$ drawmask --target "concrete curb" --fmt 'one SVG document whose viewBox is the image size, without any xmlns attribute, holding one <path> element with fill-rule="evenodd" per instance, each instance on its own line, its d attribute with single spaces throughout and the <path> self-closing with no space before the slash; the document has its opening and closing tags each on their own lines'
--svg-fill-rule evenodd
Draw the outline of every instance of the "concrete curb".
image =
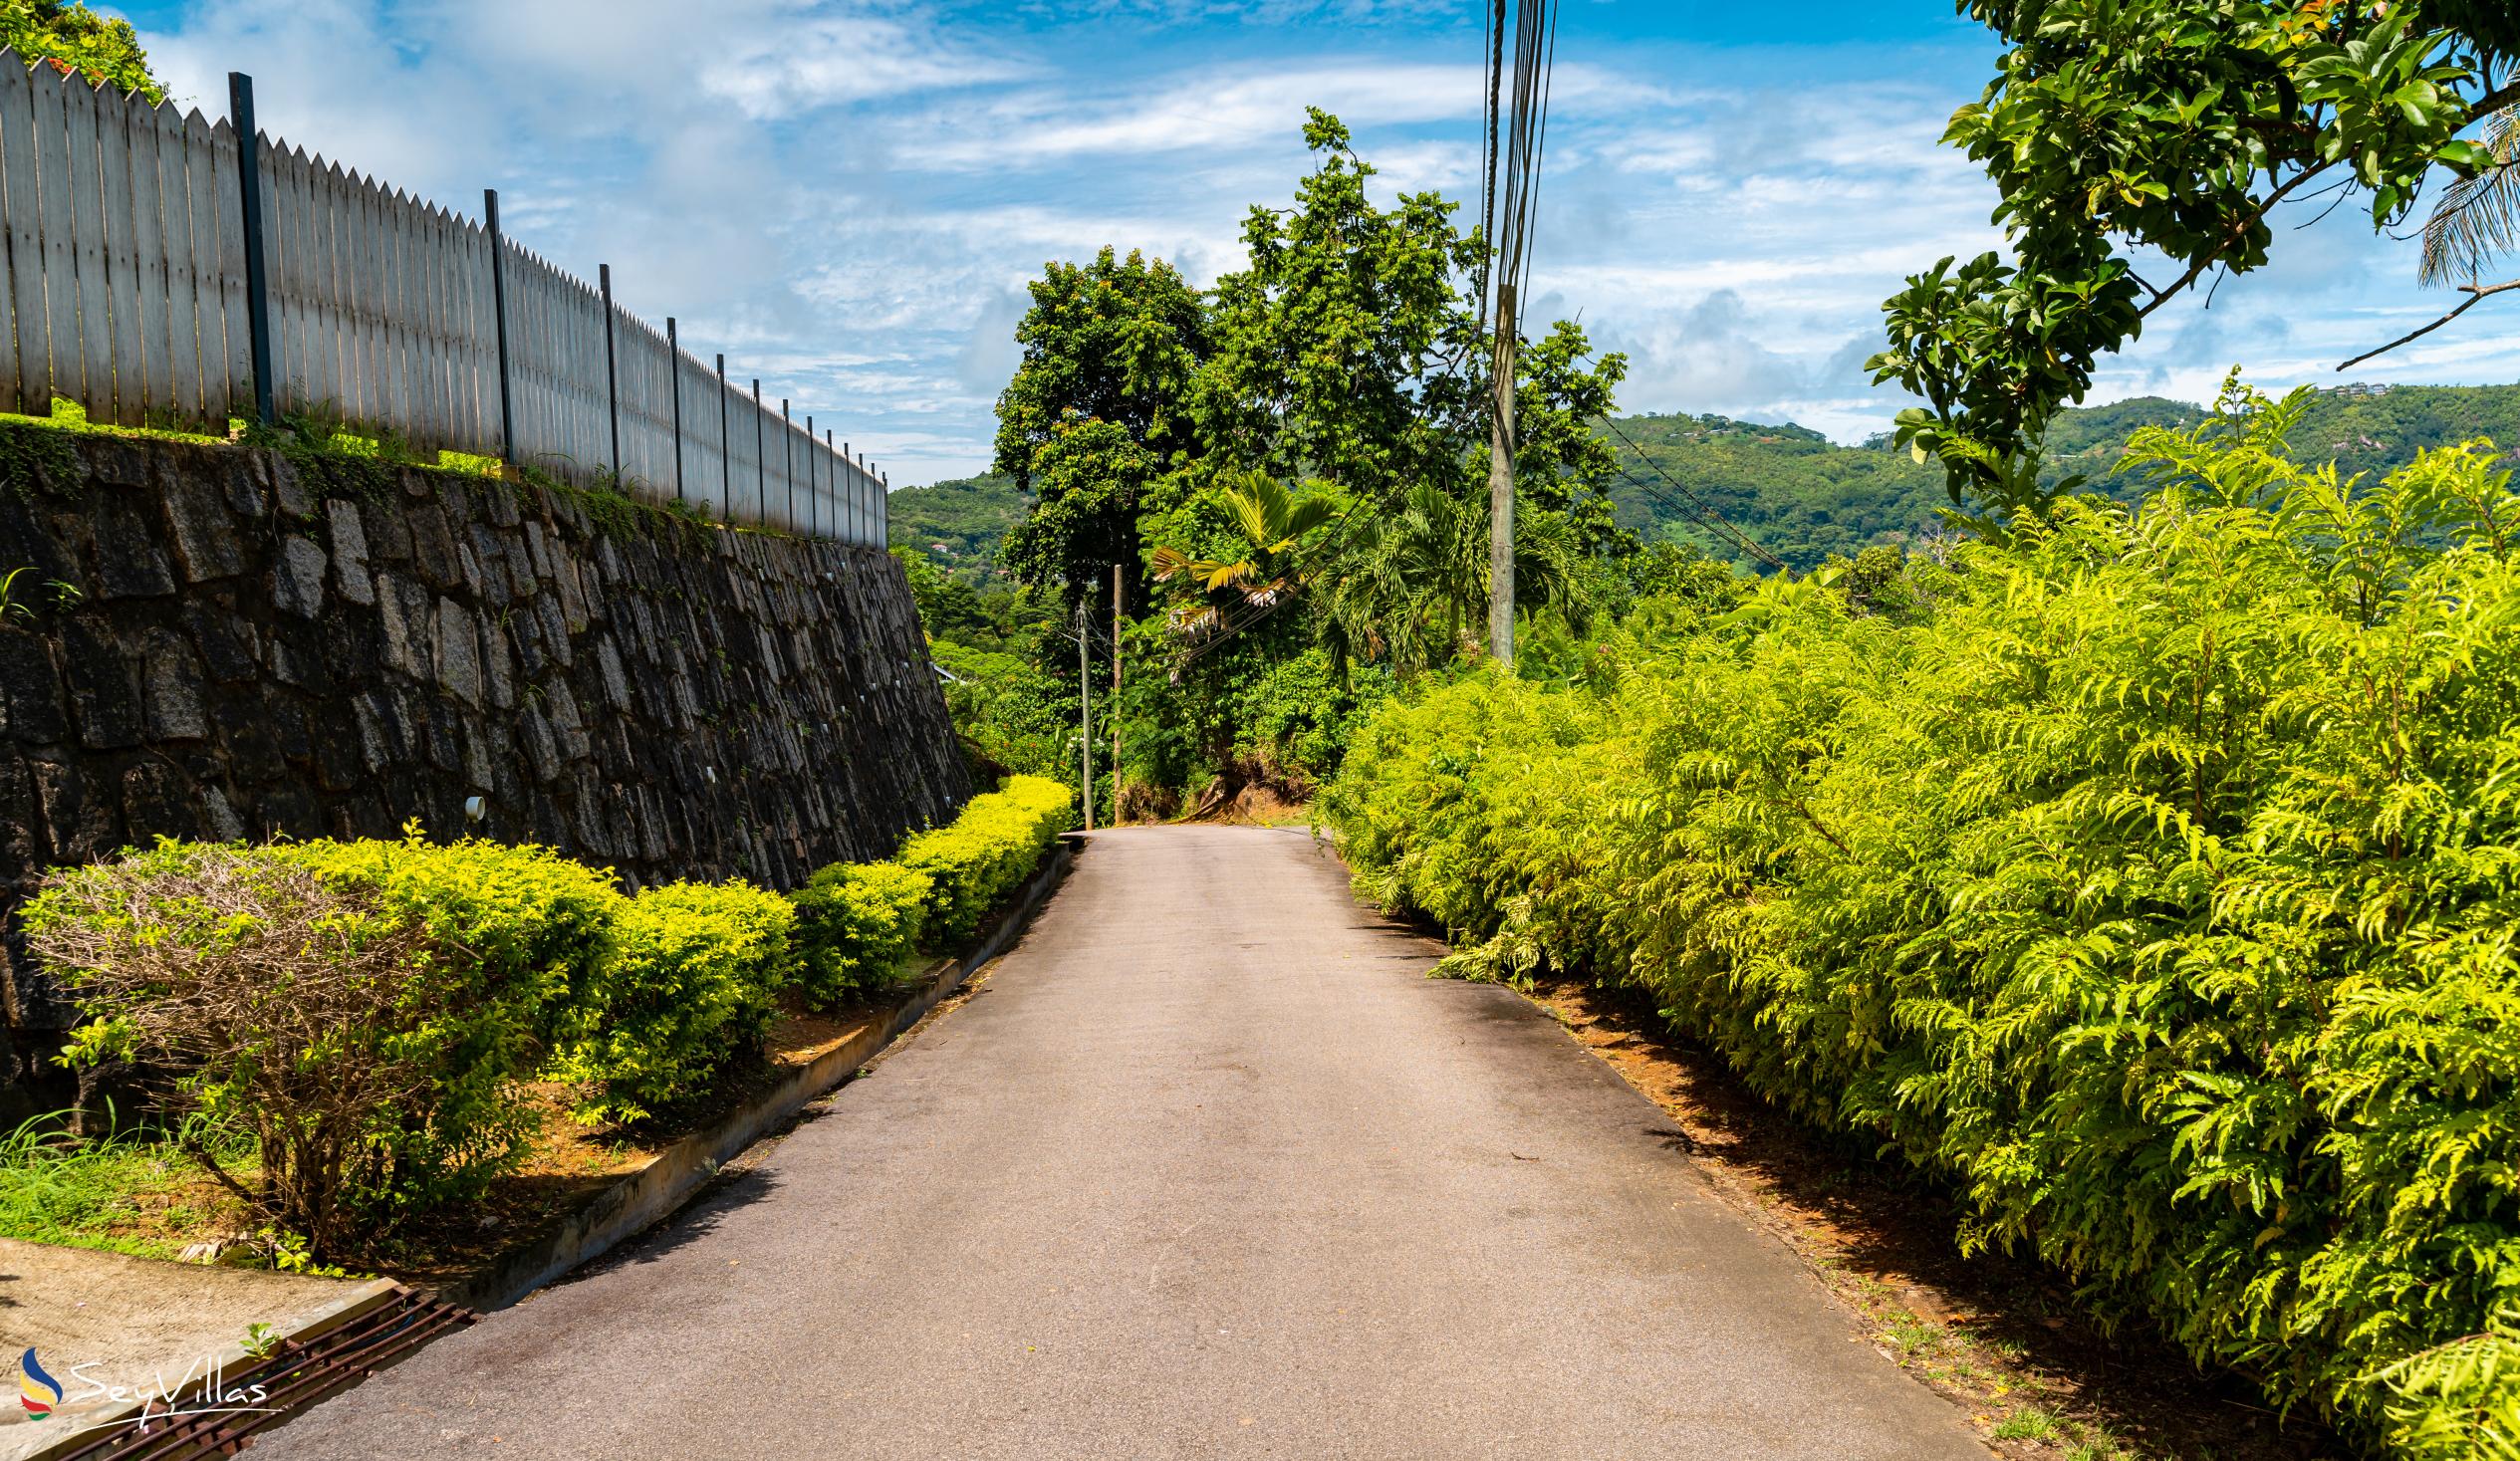
<svg viewBox="0 0 2520 1461">
<path fill-rule="evenodd" d="M 964 954 L 930 966 L 917 993 L 889 1018 L 795 1071 L 762 1096 L 709 1129 L 684 1138 L 572 1214 L 558 1229 L 478 1275 L 441 1288 L 435 1296 L 442 1303 L 486 1313 L 509 1306 L 674 1213 L 729 1160 L 793 1117 L 805 1105 L 839 1087 L 1008 945 L 1073 864 L 1076 843 L 1064 838 L 1052 856 Z"/>
</svg>

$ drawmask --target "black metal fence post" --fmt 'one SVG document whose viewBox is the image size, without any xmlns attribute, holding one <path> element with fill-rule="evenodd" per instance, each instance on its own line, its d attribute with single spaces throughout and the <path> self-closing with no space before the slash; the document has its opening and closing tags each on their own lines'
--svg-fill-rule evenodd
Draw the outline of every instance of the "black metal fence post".
<svg viewBox="0 0 2520 1461">
<path fill-rule="evenodd" d="M 808 414 L 805 429 L 807 441 L 808 486 L 807 497 L 809 535 L 816 535 L 819 516 L 819 470 L 811 449 L 815 439 L 815 426 L 813 414 Z"/>
<path fill-rule="evenodd" d="M 789 515 L 784 525 L 792 533 L 796 528 L 794 462 L 794 427 L 789 399 L 782 398 L 783 443 Z"/>
<path fill-rule="evenodd" d="M 721 522 L 732 523 L 731 483 L 732 461 L 731 457 L 730 412 L 724 355 L 720 353 L 715 357 L 721 409 L 721 438 L 722 492 L 719 515 Z"/>
<path fill-rule="evenodd" d="M 502 460 L 512 471 L 520 466 L 515 434 L 507 311 L 504 283 L 505 250 L 499 212 L 498 195 L 495 189 L 485 189 L 484 200 L 485 225 L 491 256 L 495 338 L 502 434 Z"/>
<path fill-rule="evenodd" d="M 685 501 L 684 479 L 683 426 L 681 409 L 678 335 L 675 317 L 666 317 L 666 333 L 669 350 L 669 376 L 671 388 L 676 504 L 680 505 Z"/>
<path fill-rule="evenodd" d="M 600 268 L 601 293 L 606 316 L 605 327 L 613 483 L 616 491 L 623 487 L 618 379 L 615 336 L 616 322 L 611 267 L 604 263 Z"/>
<path fill-rule="evenodd" d="M 846 466 L 845 459 L 841 464 L 842 475 L 836 477 L 834 490 L 835 506 L 844 516 L 847 510 L 847 499 L 845 489 L 842 484 L 845 480 Z M 847 525 L 845 515 L 836 525 L 836 535 L 841 541 L 846 542 Z M 834 451 L 833 440 L 836 432 L 827 428 L 824 434 L 824 440 L 828 452 Z"/>
<path fill-rule="evenodd" d="M 756 487 L 756 525 L 763 525 L 766 520 L 766 411 L 762 405 L 761 382 L 756 376 L 751 384 L 756 421 L 757 482 Z"/>
<path fill-rule="evenodd" d="M 276 423 L 275 372 L 270 318 L 262 188 L 260 173 L 261 144 L 255 115 L 252 78 L 244 73 L 229 73 L 232 123 L 235 130 L 238 153 L 242 242 L 245 257 L 247 304 L 255 407 L 258 423 L 267 426 Z"/>
</svg>

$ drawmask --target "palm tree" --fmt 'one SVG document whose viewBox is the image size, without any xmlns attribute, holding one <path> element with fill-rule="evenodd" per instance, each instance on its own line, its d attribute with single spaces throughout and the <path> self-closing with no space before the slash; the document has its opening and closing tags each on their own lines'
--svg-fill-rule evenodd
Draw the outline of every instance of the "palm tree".
<svg viewBox="0 0 2520 1461">
<path fill-rule="evenodd" d="M 1234 594 L 1244 609 L 1266 611 L 1296 595 L 1309 580 L 1298 558 L 1303 539 L 1337 515 L 1337 505 L 1324 494 L 1299 498 L 1274 479 L 1256 472 L 1219 492 L 1216 499 L 1242 540 L 1243 556 L 1229 561 L 1198 559 L 1170 546 L 1154 548 L 1151 562 L 1158 582 L 1186 579 L 1200 596 L 1173 609 L 1169 621 L 1176 632 L 1198 636 L 1216 630 L 1222 622 L 1219 596 Z"/>
<path fill-rule="evenodd" d="M 1336 662 L 1386 660 L 1403 678 L 1481 649 L 1489 584 L 1489 513 L 1486 498 L 1449 490 L 1434 480 L 1419 480 L 1386 511 L 1362 519 L 1324 575 L 1327 587 L 1322 635 Z M 1582 554 L 1560 516 L 1534 513 L 1517 517 L 1515 551 L 1517 584 L 1527 606 L 1556 606 L 1580 620 L 1583 609 L 1577 566 Z"/>
</svg>

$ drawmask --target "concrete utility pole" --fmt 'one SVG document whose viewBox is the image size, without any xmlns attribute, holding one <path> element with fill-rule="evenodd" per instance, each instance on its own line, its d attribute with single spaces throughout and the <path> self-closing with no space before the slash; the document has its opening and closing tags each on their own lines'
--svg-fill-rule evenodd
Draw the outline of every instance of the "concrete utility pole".
<svg viewBox="0 0 2520 1461">
<path fill-rule="evenodd" d="M 1092 755 L 1093 743 L 1090 698 L 1090 622 L 1084 601 L 1081 597 L 1077 611 L 1077 631 L 1080 650 L 1080 672 L 1082 784 L 1081 793 L 1085 831 L 1093 832 L 1095 799 Z"/>
<path fill-rule="evenodd" d="M 1112 750 L 1110 766 L 1114 781 L 1114 802 L 1108 826 L 1117 827 L 1121 821 L 1121 756 L 1118 706 L 1122 685 L 1123 580 L 1122 565 L 1113 565 L 1113 619 L 1112 696 L 1107 716 L 1111 726 Z"/>
<path fill-rule="evenodd" d="M 1509 280 L 1497 289 L 1489 490 L 1491 499 L 1491 580 L 1489 631 L 1491 653 L 1501 665 L 1513 664 L 1516 588 L 1514 556 L 1515 390 L 1517 335 L 1515 286 Z"/>
<path fill-rule="evenodd" d="M 1491 443 L 1490 650 L 1500 665 L 1512 665 L 1516 591 L 1514 568 L 1514 470 L 1519 288 L 1528 278 L 1530 235 L 1545 134 L 1549 72 L 1553 63 L 1555 21 L 1552 0 L 1491 0 L 1487 21 L 1487 140 L 1480 230 L 1493 249 L 1480 284 L 1493 309 Z M 1511 37 L 1510 86 L 1507 55 Z"/>
</svg>

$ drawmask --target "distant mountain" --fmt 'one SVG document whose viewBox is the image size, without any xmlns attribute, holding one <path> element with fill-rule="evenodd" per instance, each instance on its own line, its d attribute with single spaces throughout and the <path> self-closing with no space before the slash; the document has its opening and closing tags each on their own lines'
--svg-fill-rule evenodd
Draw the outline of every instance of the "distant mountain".
<svg viewBox="0 0 2520 1461">
<path fill-rule="evenodd" d="M 1813 568 L 1829 557 L 1932 529 L 1949 501 L 1940 467 L 1918 465 L 1881 438 L 1862 446 L 1840 447 L 1801 427 L 1757 425 L 1714 416 L 1646 415 L 1617 423 L 1651 462 L 1797 570 Z M 2463 387 L 2349 385 L 2321 390 L 2289 441 L 2297 457 L 2314 462 L 2334 461 L 2344 473 L 2385 473 L 2411 460 L 2421 450 L 2478 438 L 2520 448 L 2520 385 Z M 2157 397 L 2141 397 L 2063 412 L 2048 440 L 2058 471 L 2084 473 L 2096 489 L 2131 499 L 2143 489 L 2142 480 L 2115 474 L 2126 442 L 2140 426 L 2190 426 L 2206 412 L 2200 405 Z M 1628 477 L 1614 490 L 1623 524 L 1647 535 L 1664 534 L 1729 559 L 1738 556 L 1690 516 L 1662 477 L 1622 446 Z"/>
<path fill-rule="evenodd" d="M 1614 491 L 1622 524 L 1644 535 L 1691 542 L 1720 557 L 1736 556 L 1690 514 L 1664 473 L 1798 570 L 1813 568 L 1830 556 L 1931 530 L 1949 501 L 1940 467 L 1919 465 L 1882 438 L 1861 446 L 1836 446 L 1819 433 L 1793 424 L 1763 425 L 1713 415 L 1645 414 L 1614 423 L 1651 465 L 1613 436 L 1628 471 Z M 2345 473 L 2386 473 L 2411 460 L 2418 451 L 2480 437 L 2520 449 L 2520 385 L 2462 387 L 2350 385 L 2321 390 L 2291 440 L 2294 453 L 2308 461 L 2335 461 Z M 974 583 L 987 575 L 999 540 L 1028 510 L 1007 477 L 984 476 L 895 491 L 891 498 L 892 544 L 918 547 L 953 575 Z M 2085 473 L 2096 488 L 2132 498 L 2143 484 L 2114 474 L 2127 440 L 2141 425 L 2190 425 L 2205 413 L 2200 405 L 2147 396 L 2063 412 L 2049 437 L 2058 470 Z"/>
</svg>

